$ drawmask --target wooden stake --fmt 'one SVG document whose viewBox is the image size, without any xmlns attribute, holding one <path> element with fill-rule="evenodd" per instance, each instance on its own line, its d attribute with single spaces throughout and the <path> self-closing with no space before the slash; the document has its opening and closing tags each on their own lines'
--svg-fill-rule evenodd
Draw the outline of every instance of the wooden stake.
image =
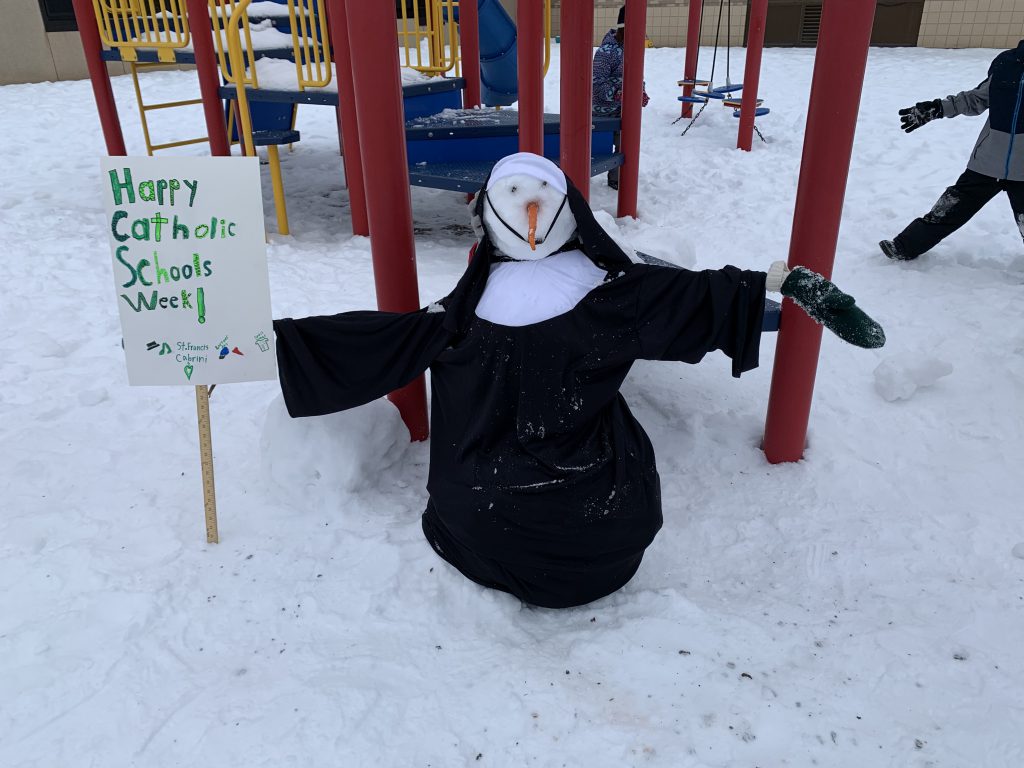
<svg viewBox="0 0 1024 768">
<path fill-rule="evenodd" d="M 218 543 L 219 539 L 216 506 L 211 427 L 209 405 L 209 391 L 206 385 L 195 386 L 201 464 L 205 514 L 206 534 L 208 543 Z"/>
</svg>

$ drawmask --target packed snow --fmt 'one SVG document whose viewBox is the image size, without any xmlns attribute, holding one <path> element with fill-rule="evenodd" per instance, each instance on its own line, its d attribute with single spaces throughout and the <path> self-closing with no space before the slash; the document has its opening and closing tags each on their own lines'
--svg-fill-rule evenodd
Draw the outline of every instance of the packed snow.
<svg viewBox="0 0 1024 768">
<path fill-rule="evenodd" d="M 981 81 L 994 50 L 874 49 L 871 53 L 833 278 L 886 327 L 887 346 L 866 352 L 824 335 L 805 461 L 769 466 L 760 449 L 776 337 L 763 339 L 762 367 L 736 381 L 720 354 L 699 365 L 638 363 L 622 392 L 656 445 L 666 522 L 635 578 L 623 590 L 591 605 L 563 611 L 535 609 L 469 582 L 434 555 L 420 533 L 428 446 L 413 444 L 387 401 L 322 419 L 288 419 L 275 382 L 218 386 L 211 399 L 221 544 L 205 544 L 193 390 L 127 387 L 100 190 L 99 155 L 105 150 L 88 81 L 0 87 L 0 121 L 7 146 L 0 200 L 0 490 L 0 764 L 6 768 L 228 766 L 548 766 L 1018 768 L 1024 763 L 1024 526 L 1020 485 L 1024 451 L 1024 249 L 1005 197 L 995 200 L 957 234 L 916 262 L 890 263 L 875 245 L 930 209 L 965 166 L 982 119 L 939 120 L 908 136 L 898 130 L 898 108 L 968 88 Z M 712 104 L 684 139 L 677 100 L 682 50 L 647 50 L 639 220 L 613 220 L 615 195 L 597 178 L 591 199 L 602 220 L 632 247 L 686 267 L 764 268 L 787 254 L 814 51 L 765 50 L 760 92 L 770 109 L 751 154 L 736 151 L 732 112 Z M 275 316 L 302 316 L 376 306 L 368 239 L 352 237 L 333 109 L 304 105 L 297 121 L 303 140 L 281 156 L 293 236 L 270 235 L 268 252 Z M 463 195 L 413 188 L 420 298 L 425 306 L 445 295 L 463 272 L 472 236 Z M 194 72 L 159 72 L 142 77 L 147 96 L 166 101 L 197 96 Z M 200 109 L 153 113 L 155 142 L 204 134 Z M 130 78 L 113 80 L 130 154 L 145 154 Z M 546 86 L 546 110 L 558 111 L 558 47 Z M 263 167 L 267 227 L 274 221 L 269 172 Z"/>
</svg>

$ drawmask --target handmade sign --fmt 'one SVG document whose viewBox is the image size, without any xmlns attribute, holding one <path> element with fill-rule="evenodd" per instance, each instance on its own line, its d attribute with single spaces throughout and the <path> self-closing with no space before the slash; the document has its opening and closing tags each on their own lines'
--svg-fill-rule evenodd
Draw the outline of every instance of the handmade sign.
<svg viewBox="0 0 1024 768">
<path fill-rule="evenodd" d="M 133 385 L 202 385 L 276 378 L 259 166 L 257 158 L 225 157 L 109 157 L 102 160 L 104 202 L 108 217 L 116 299 L 120 314 L 129 381 Z"/>
</svg>

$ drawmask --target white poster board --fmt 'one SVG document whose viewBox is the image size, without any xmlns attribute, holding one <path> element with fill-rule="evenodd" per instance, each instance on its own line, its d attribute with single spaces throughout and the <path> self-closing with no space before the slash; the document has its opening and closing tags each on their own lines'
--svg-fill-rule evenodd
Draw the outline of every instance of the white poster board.
<svg viewBox="0 0 1024 768">
<path fill-rule="evenodd" d="M 112 253 L 116 300 L 120 316 L 130 385 L 206 385 L 276 378 L 259 164 L 256 157 L 107 157 L 102 160 L 102 186 Z"/>
</svg>

